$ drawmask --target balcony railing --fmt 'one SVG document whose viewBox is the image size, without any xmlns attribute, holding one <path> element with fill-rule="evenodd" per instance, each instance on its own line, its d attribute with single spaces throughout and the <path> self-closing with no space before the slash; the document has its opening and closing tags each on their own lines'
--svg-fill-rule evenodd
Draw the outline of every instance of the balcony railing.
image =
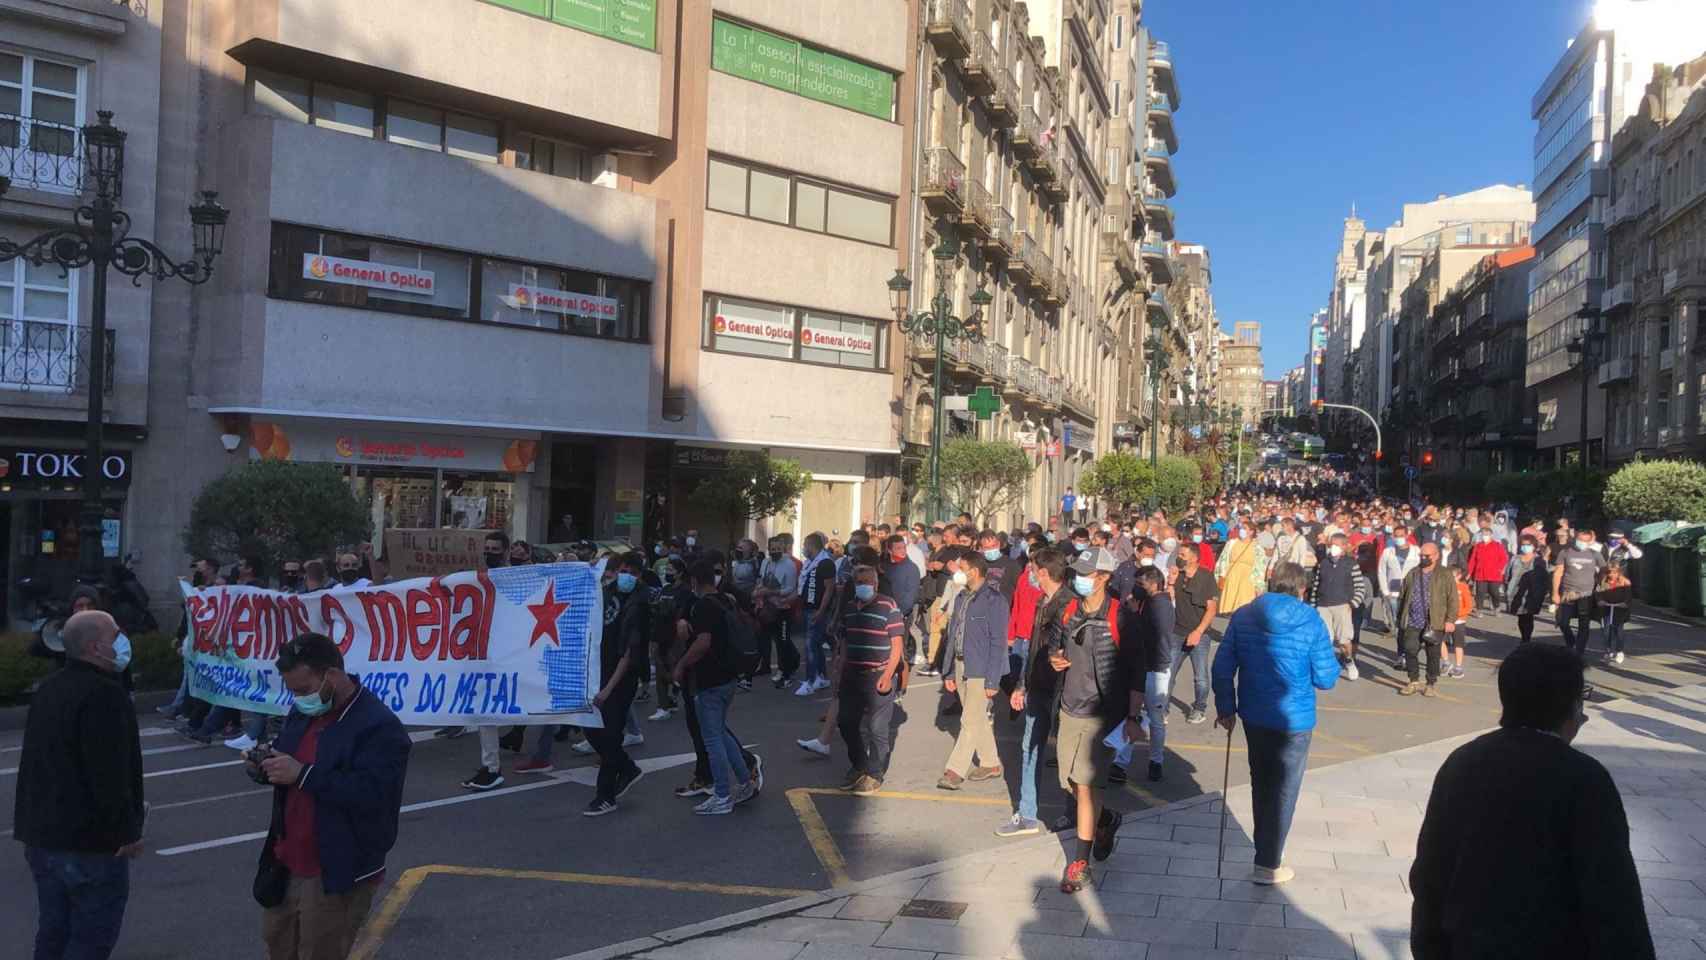
<svg viewBox="0 0 1706 960">
<path fill-rule="evenodd" d="M 969 230 L 980 238 L 986 234 L 990 227 L 992 200 L 988 190 L 976 178 L 967 178 L 963 184 L 964 203 L 962 213 L 962 222 Z"/>
<path fill-rule="evenodd" d="M 31 321 L 0 321 L 0 390 L 24 391 L 75 395 L 87 393 L 88 387 L 90 328 Z M 114 333 L 107 329 L 105 338 L 104 387 L 110 391 L 113 383 Z"/>
<path fill-rule="evenodd" d="M 1063 402 L 1065 390 L 1064 379 L 1058 376 L 1049 376 L 1042 382 L 1042 395 L 1045 402 L 1058 406 Z"/>
<path fill-rule="evenodd" d="M 1010 379 L 1011 359 L 1007 346 L 997 343 L 988 343 L 988 351 L 989 371 L 998 382 L 1005 383 Z"/>
<path fill-rule="evenodd" d="M 1037 156 L 1042 147 L 1040 138 L 1042 130 L 1041 119 L 1033 108 L 1026 106 L 1019 110 L 1016 127 L 1011 136 L 1011 144 L 1014 151 L 1022 160 Z"/>
<path fill-rule="evenodd" d="M 963 187 L 965 180 L 965 168 L 959 159 L 946 147 L 933 147 L 926 151 L 925 164 L 920 186 L 920 195 L 934 212 L 941 213 L 958 210 L 963 204 Z"/>
<path fill-rule="evenodd" d="M 1601 310 L 1608 311 L 1633 303 L 1633 282 L 1626 279 L 1605 290 L 1602 295 Z"/>
<path fill-rule="evenodd" d="M 1052 263 L 1040 246 L 1029 234 L 1024 234 L 1020 246 L 1020 255 L 1024 262 L 1029 273 L 1029 280 L 1032 288 L 1040 288 L 1052 280 Z"/>
<path fill-rule="evenodd" d="M 970 54 L 973 36 L 970 8 L 966 0 L 930 0 L 926 22 L 927 37 L 941 55 L 950 59 L 961 59 Z"/>
<path fill-rule="evenodd" d="M 975 96 L 985 96 L 993 92 L 997 83 L 996 75 L 1004 71 L 999 56 L 986 31 L 978 30 L 973 36 L 970 55 L 960 61 L 960 72 L 968 94 Z"/>
<path fill-rule="evenodd" d="M 1602 387 L 1615 383 L 1629 381 L 1634 375 L 1634 360 L 1630 357 L 1611 358 L 1600 364 L 1598 371 L 1598 385 Z"/>
<path fill-rule="evenodd" d="M 1164 64 L 1170 66 L 1172 61 L 1171 56 L 1170 45 L 1163 41 L 1156 40 L 1151 42 L 1150 49 L 1150 60 L 1158 65 Z"/>
<path fill-rule="evenodd" d="M 1008 263 L 1008 270 L 1013 279 L 1019 281 L 1028 281 L 1033 275 L 1034 257 L 1026 251 L 1034 249 L 1035 244 L 1028 231 L 1022 228 L 1015 231 Z"/>
<path fill-rule="evenodd" d="M 1017 86 L 1011 74 L 1005 69 L 995 71 L 993 89 L 986 97 L 990 119 L 993 125 L 998 128 L 1011 128 L 1017 125 L 1020 111 L 1017 99 Z"/>
<path fill-rule="evenodd" d="M 988 222 L 988 233 L 985 239 L 988 245 L 1004 249 L 1011 250 L 1013 242 L 1014 221 L 1012 215 L 992 196 L 989 201 Z"/>
<path fill-rule="evenodd" d="M 10 177 L 12 188 L 71 194 L 81 192 L 83 185 L 83 146 L 81 133 L 76 127 L 9 113 L 0 113 L 0 176 Z"/>
</svg>

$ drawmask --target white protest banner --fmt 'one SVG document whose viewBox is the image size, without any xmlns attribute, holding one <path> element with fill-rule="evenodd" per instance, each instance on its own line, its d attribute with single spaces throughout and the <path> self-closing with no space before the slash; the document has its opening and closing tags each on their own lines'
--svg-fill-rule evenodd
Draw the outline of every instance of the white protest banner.
<svg viewBox="0 0 1706 960">
<path fill-rule="evenodd" d="M 603 624 L 602 564 L 560 563 L 468 571 L 359 589 L 341 588 L 302 596 L 239 585 L 195 590 L 180 580 L 191 629 L 184 648 L 191 695 L 217 705 L 273 715 L 288 714 L 294 700 L 274 666 L 281 646 L 299 633 L 312 631 L 330 636 L 343 653 L 346 671 L 410 725 L 567 723 L 599 727 L 601 718 L 591 703 L 600 677 L 599 648 Z"/>
</svg>

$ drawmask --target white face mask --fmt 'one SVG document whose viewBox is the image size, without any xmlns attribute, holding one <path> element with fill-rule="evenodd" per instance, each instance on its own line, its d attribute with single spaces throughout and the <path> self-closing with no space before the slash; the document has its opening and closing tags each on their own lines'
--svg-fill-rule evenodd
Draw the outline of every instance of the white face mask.
<svg viewBox="0 0 1706 960">
<path fill-rule="evenodd" d="M 1153 557 L 1143 557 L 1138 560 L 1138 565 L 1142 567 L 1152 567 L 1155 565 L 1155 561 Z"/>
<path fill-rule="evenodd" d="M 1178 545 L 1177 539 L 1169 537 L 1164 540 L 1162 545 L 1164 550 L 1169 553 L 1173 552 L 1177 549 Z"/>
<path fill-rule="evenodd" d="M 1336 544 L 1329 546 L 1328 552 L 1331 557 L 1335 559 L 1342 557 L 1343 553 L 1343 549 Z"/>
<path fill-rule="evenodd" d="M 957 585 L 962 586 L 967 585 L 968 581 L 966 573 L 962 570 L 956 570 L 952 576 L 952 582 Z"/>
<path fill-rule="evenodd" d="M 1407 546 L 1407 538 L 1403 536 L 1393 536 L 1393 542 L 1395 546 L 1401 548 Z"/>
</svg>

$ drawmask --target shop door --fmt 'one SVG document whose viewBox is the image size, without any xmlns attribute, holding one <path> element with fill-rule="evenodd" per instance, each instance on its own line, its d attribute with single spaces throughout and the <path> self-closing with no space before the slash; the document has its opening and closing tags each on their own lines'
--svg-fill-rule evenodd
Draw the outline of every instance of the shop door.
<svg viewBox="0 0 1706 960">
<path fill-rule="evenodd" d="M 812 532 L 822 532 L 827 538 L 839 539 L 844 542 L 851 531 L 851 519 L 853 510 L 854 482 L 813 481 L 804 493 L 801 517 L 801 538 Z"/>
<path fill-rule="evenodd" d="M 594 523 L 596 471 L 596 450 L 591 444 L 575 443 L 554 443 L 552 449 L 548 535 L 548 542 L 568 542 L 595 537 L 596 532 Z"/>
</svg>

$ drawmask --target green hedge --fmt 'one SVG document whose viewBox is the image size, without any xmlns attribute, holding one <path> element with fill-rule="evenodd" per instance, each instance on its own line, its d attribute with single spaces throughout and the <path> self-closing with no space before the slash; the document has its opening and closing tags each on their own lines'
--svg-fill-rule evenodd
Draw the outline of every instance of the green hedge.
<svg viewBox="0 0 1706 960">
<path fill-rule="evenodd" d="M 34 640 L 33 634 L 13 632 L 0 635 L 0 704 L 15 704 L 26 701 L 33 688 L 57 668 L 58 660 L 29 655 L 28 651 Z M 133 653 L 131 671 L 135 689 L 140 691 L 175 689 L 180 682 L 182 661 L 177 652 L 175 638 L 162 632 L 131 637 Z"/>
<path fill-rule="evenodd" d="M 1476 471 L 1424 473 L 1417 482 L 1422 491 L 1436 503 L 1464 506 L 1511 503 L 1516 505 L 1522 520 L 1537 515 L 1551 516 L 1565 512 L 1566 500 L 1577 522 L 1597 526 L 1602 523 L 1600 504 L 1610 473 L 1604 470 L 1583 471 L 1567 469 L 1488 474 Z"/>
<path fill-rule="evenodd" d="M 1604 488 L 1605 510 L 1613 517 L 1643 523 L 1666 520 L 1706 522 L 1706 465 L 1688 461 L 1655 460 L 1626 464 L 1610 477 Z"/>
</svg>

